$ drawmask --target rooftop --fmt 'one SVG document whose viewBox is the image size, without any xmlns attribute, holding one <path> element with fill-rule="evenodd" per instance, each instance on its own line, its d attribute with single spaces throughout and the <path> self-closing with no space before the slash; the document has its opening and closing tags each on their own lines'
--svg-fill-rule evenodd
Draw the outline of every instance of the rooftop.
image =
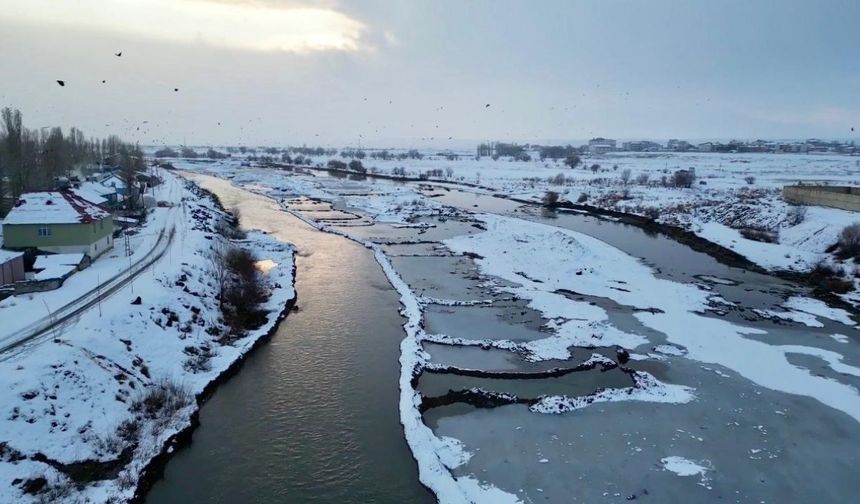
<svg viewBox="0 0 860 504">
<path fill-rule="evenodd" d="M 35 192 L 22 194 L 17 203 L 10 211 L 2 224 L 71 224 L 96 222 L 111 215 L 101 208 L 70 192 L 52 192 Z"/>
<path fill-rule="evenodd" d="M 23 255 L 24 253 L 0 249 L 0 264 L 5 263 L 19 256 Z"/>
</svg>

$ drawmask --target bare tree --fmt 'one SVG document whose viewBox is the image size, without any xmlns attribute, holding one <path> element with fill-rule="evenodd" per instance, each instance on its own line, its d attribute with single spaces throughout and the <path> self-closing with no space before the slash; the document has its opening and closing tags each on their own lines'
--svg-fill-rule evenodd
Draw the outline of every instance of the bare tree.
<svg viewBox="0 0 860 504">
<path fill-rule="evenodd" d="M 12 199 L 16 198 L 20 195 L 21 191 L 16 188 L 20 185 L 15 182 L 20 180 L 21 176 L 20 172 L 22 168 L 22 117 L 20 111 L 11 109 L 7 107 L 1 112 L 4 137 L 3 138 L 5 174 L 8 178 L 10 182 L 10 188 L 4 188 L 10 191 Z"/>
</svg>

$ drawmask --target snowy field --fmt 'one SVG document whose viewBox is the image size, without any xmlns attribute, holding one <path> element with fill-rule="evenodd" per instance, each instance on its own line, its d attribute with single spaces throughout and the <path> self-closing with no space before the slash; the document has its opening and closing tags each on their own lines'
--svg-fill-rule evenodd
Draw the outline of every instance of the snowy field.
<svg viewBox="0 0 860 504">
<path fill-rule="evenodd" d="M 465 209 L 452 209 L 418 191 L 418 185 L 309 175 L 241 166 L 231 161 L 212 164 L 177 163 L 183 167 L 231 179 L 235 185 L 281 200 L 285 209 L 324 231 L 346 235 L 370 249 L 402 300 L 406 336 L 401 345 L 401 421 L 424 483 L 444 502 L 626 501 L 648 496 L 661 501 L 729 499 L 744 502 L 806 500 L 825 493 L 835 502 L 858 492 L 850 474 L 858 459 L 845 443 L 860 433 L 860 355 L 856 322 L 848 313 L 808 297 L 802 288 L 789 286 L 779 279 L 724 266 L 676 244 L 652 251 L 641 260 L 608 243 L 566 226 L 568 221 L 515 209 L 488 213 L 486 201 L 476 200 Z M 527 190 L 512 178 L 490 179 L 483 168 L 480 182 L 510 193 L 539 195 L 544 187 Z M 605 221 L 599 226 L 618 226 L 622 244 L 655 239 Z M 527 171 L 506 162 L 486 160 L 521 176 Z M 723 191 L 745 191 L 745 182 L 733 190 L 727 176 Z M 547 378 L 517 379 L 530 373 L 545 373 Z M 303 195 L 334 204 L 331 210 Z M 471 162 L 460 161 L 452 165 L 466 170 Z M 543 169 L 531 162 L 530 173 Z"/>
<path fill-rule="evenodd" d="M 214 297 L 217 290 L 210 259 L 216 223 L 226 217 L 207 196 L 193 192 L 172 174 L 166 174 L 160 198 L 175 205 L 170 209 L 156 209 L 144 232 L 133 243 L 137 256 L 151 247 L 158 227 L 177 226 L 177 234 L 164 257 L 130 284 L 63 327 L 0 356 L 0 404 L 4 405 L 0 425 L 0 502 L 124 502 L 134 495 L 139 477 L 151 459 L 161 453 L 170 438 L 189 426 L 197 405 L 196 396 L 243 355 L 274 326 L 287 301 L 293 298 L 293 248 L 255 231 L 241 243 L 266 262 L 266 284 L 271 295 L 263 307 L 268 319 L 262 326 L 237 340 L 223 339 L 218 305 Z M 57 291 L 7 299 L 0 309 L 6 334 L 42 317 L 46 309 L 64 303 L 96 283 L 128 266 L 129 259 L 116 249 L 110 255 L 95 262 L 91 268 L 70 278 L 65 287 Z"/>
</svg>

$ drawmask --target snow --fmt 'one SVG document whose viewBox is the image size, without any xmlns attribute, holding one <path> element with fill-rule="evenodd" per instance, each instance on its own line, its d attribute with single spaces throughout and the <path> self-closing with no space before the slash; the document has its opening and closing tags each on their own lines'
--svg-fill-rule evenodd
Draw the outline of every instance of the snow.
<svg viewBox="0 0 860 504">
<path fill-rule="evenodd" d="M 473 455 L 465 449 L 463 443 L 456 439 L 449 437 L 441 436 L 434 439 L 435 445 L 434 449 L 442 462 L 447 468 L 454 469 L 467 463 Z"/>
<path fill-rule="evenodd" d="M 97 189 L 98 184 L 90 183 L 84 183 L 78 188 L 72 188 L 71 190 L 75 195 L 84 200 L 95 205 L 103 205 L 108 203 L 108 199 L 104 197 L 105 193 L 109 193 L 110 190 L 105 189 L 101 190 Z"/>
<path fill-rule="evenodd" d="M 9 251 L 11 250 L 0 249 L 0 264 L 3 264 L 16 258 L 23 255 L 23 252 Z"/>
<path fill-rule="evenodd" d="M 665 470 L 672 472 L 682 477 L 697 476 L 695 475 L 704 476 L 709 469 L 705 467 L 685 458 L 678 456 L 669 456 L 660 460 Z"/>
<path fill-rule="evenodd" d="M 155 226 L 177 225 L 177 237 L 168 245 L 165 255 L 149 270 L 73 320 L 46 335 L 0 355 L 0 404 L 4 405 L 0 428 L 8 447 L 21 453 L 26 460 L 16 463 L 0 456 L 0 480 L 8 483 L 0 487 L 0 502 L 27 502 L 18 485 L 7 484 L 18 477 L 24 480 L 44 475 L 70 492 L 66 501 L 127 501 L 134 495 L 134 485 L 122 485 L 123 480 L 136 481 L 147 462 L 158 454 L 169 437 L 190 426 L 191 416 L 198 407 L 194 397 L 252 348 L 255 342 L 273 328 L 287 301 L 294 297 L 292 270 L 293 248 L 259 232 L 250 231 L 243 245 L 253 250 L 259 258 L 272 261 L 265 277 L 271 297 L 261 306 L 269 315 L 264 325 L 232 341 L 217 339 L 206 330 L 220 328 L 215 284 L 207 260 L 214 241 L 209 230 L 221 214 L 212 201 L 192 193 L 175 177 L 166 173 L 164 186 L 159 188 L 160 198 L 176 203 L 175 209 L 155 209 L 143 232 L 151 234 L 142 244 L 156 242 Z M 99 482 L 77 488 L 49 465 L 32 459 L 38 453 L 60 462 L 115 459 L 124 443 L 116 437 L 120 426 L 129 421 L 137 422 L 137 445 L 118 479 Z M 65 302 L 94 286 L 97 273 L 85 277 L 90 270 L 99 270 L 98 260 L 91 268 L 69 278 L 64 287 L 56 291 L 6 299 L 0 311 L 5 326 L 21 327 L 45 313 L 45 303 Z M 173 383 L 190 394 L 190 403 L 181 403 L 173 414 L 141 416 L 132 405 L 161 382 Z M 129 264 L 129 258 L 121 257 L 111 267 Z M 142 300 L 140 305 L 129 304 L 139 295 Z M 193 358 L 205 353 L 204 361 Z"/>
<path fill-rule="evenodd" d="M 763 317 L 769 318 L 773 318 L 795 322 L 810 327 L 824 327 L 824 324 L 818 320 L 815 316 L 805 312 L 789 311 L 781 311 L 766 309 L 753 309 L 753 311 Z"/>
<path fill-rule="evenodd" d="M 840 343 L 846 344 L 850 341 L 848 337 L 844 335 L 840 334 L 833 334 L 829 336 L 836 341 Z"/>
<path fill-rule="evenodd" d="M 529 407 L 531 411 L 542 413 L 553 414 L 565 413 L 584 408 L 596 403 L 627 401 L 643 401 L 647 402 L 681 404 L 694 400 L 695 396 L 692 388 L 680 385 L 662 383 L 647 372 L 637 371 L 633 373 L 635 386 L 621 389 L 605 389 L 590 395 L 573 397 L 561 396 L 545 396 L 537 403 Z"/>
<path fill-rule="evenodd" d="M 34 275 L 34 280 L 43 280 L 61 278 L 66 276 L 77 270 L 85 255 L 79 252 L 78 254 L 66 254 L 44 255 L 37 256 L 34 265 L 34 269 L 41 270 Z"/>
<path fill-rule="evenodd" d="M 68 192 L 35 192 L 22 194 L 17 204 L 9 211 L 2 224 L 69 224 L 88 223 L 110 217 L 109 213 L 97 206 Z"/>
<path fill-rule="evenodd" d="M 852 318 L 849 313 L 842 309 L 829 307 L 826 303 L 816 299 L 798 296 L 793 296 L 786 301 L 783 305 L 784 307 L 802 312 L 836 321 L 849 326 L 853 326 L 857 324 Z"/>
<path fill-rule="evenodd" d="M 686 358 L 704 363 L 721 365 L 760 385 L 774 390 L 811 397 L 860 421 L 860 395 L 855 387 L 817 374 L 788 362 L 787 353 L 807 348 L 805 353 L 823 358 L 831 356 L 811 347 L 784 347 L 768 344 L 747 336 L 764 335 L 765 331 L 701 315 L 709 304 L 708 293 L 690 284 L 683 284 L 655 277 L 654 272 L 640 261 L 601 241 L 580 233 L 513 218 L 482 214 L 478 217 L 486 224 L 487 232 L 454 238 L 443 242 L 456 253 L 471 252 L 483 257 L 476 260 L 483 274 L 498 276 L 517 285 L 497 288 L 529 300 L 529 306 L 542 312 L 546 318 L 559 320 L 554 324 L 555 336 L 529 344 L 540 358 L 568 358 L 568 346 L 600 346 L 621 345 L 634 349 L 647 341 L 642 335 L 625 333 L 611 325 L 604 310 L 583 302 L 573 301 L 555 292 L 560 289 L 610 299 L 621 305 L 639 308 L 654 308 L 658 311 L 637 311 L 634 315 L 642 324 L 665 335 L 668 343 L 687 349 Z M 613 288 L 619 282 L 624 282 L 624 292 Z M 807 307 L 816 303 L 803 303 Z"/>
</svg>

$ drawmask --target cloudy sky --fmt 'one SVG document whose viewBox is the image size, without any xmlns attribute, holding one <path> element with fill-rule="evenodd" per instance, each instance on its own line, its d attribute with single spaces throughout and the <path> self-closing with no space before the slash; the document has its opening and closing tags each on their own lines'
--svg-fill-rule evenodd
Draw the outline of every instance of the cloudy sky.
<svg viewBox="0 0 860 504">
<path fill-rule="evenodd" d="M 93 136 L 114 133 L 145 144 L 356 145 L 466 145 L 478 139 L 537 141 L 586 139 L 595 135 L 622 138 L 857 138 L 850 128 L 860 129 L 860 2 L 853 0 L 540 0 L 0 0 L 0 105 L 20 108 L 29 127 L 77 125 Z"/>
</svg>

